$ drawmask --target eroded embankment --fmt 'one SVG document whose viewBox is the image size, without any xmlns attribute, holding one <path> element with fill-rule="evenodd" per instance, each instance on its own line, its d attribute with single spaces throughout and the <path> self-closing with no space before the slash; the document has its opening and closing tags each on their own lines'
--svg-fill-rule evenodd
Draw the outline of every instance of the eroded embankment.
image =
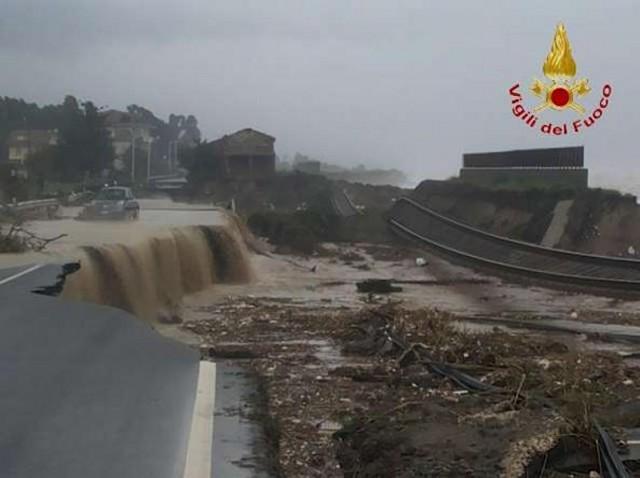
<svg viewBox="0 0 640 478">
<path fill-rule="evenodd" d="M 175 228 L 143 238 L 134 243 L 83 247 L 79 270 L 67 278 L 61 296 L 68 298 L 88 301 L 121 308 L 148 320 L 155 320 L 161 312 L 174 310 L 183 296 L 203 290 L 215 283 L 228 282 L 245 282 L 250 280 L 252 274 L 242 231 L 230 220 L 231 226 L 193 226 L 185 228 Z"/>
<path fill-rule="evenodd" d="M 499 235 L 540 245 L 549 229 L 559 201 L 570 201 L 570 206 L 566 214 L 566 221 L 553 235 L 557 239 L 545 245 L 574 251 L 604 255 L 637 257 L 640 244 L 637 239 L 640 232 L 640 209 L 634 196 L 600 189 L 591 189 L 578 191 L 555 189 L 528 189 L 518 190 L 492 189 L 459 182 L 425 180 L 410 195 L 414 200 L 439 213 L 475 227 Z"/>
</svg>

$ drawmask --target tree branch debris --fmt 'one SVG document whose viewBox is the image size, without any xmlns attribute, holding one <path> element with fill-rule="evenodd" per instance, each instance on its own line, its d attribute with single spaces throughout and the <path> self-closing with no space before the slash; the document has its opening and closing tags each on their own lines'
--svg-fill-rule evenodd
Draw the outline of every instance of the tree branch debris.
<svg viewBox="0 0 640 478">
<path fill-rule="evenodd" d="M 52 243 L 68 236 L 67 234 L 62 234 L 49 238 L 41 237 L 34 233 L 23 227 L 22 222 L 16 218 L 5 233 L 2 226 L 0 226 L 0 253 L 19 253 L 29 251 L 34 251 L 39 252 L 44 250 Z"/>
</svg>

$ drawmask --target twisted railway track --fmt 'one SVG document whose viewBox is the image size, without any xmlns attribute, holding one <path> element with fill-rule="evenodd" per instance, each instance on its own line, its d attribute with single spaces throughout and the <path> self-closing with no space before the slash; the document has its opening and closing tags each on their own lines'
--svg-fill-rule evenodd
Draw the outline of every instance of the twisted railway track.
<svg viewBox="0 0 640 478">
<path fill-rule="evenodd" d="M 331 200 L 333 208 L 339 216 L 345 217 L 349 217 L 354 216 L 360 214 L 360 212 L 355 205 L 353 201 L 345 190 L 336 190 Z"/>
<path fill-rule="evenodd" d="M 481 269 L 508 275 L 509 277 L 535 279 L 564 288 L 583 288 L 613 292 L 617 291 L 640 295 L 640 261 L 636 260 L 586 254 L 544 247 L 499 236 L 466 225 L 444 216 L 424 206 L 413 199 L 405 197 L 398 200 L 390 212 L 389 223 L 392 230 L 396 233 L 419 243 L 446 257 Z"/>
</svg>

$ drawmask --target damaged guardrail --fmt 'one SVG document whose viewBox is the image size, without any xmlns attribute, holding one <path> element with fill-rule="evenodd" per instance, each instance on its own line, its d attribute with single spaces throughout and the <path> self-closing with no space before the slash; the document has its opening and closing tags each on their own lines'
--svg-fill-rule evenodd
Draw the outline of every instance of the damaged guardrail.
<svg viewBox="0 0 640 478">
<path fill-rule="evenodd" d="M 8 203 L 0 206 L 0 210 L 10 214 L 26 214 L 43 213 L 49 218 L 53 217 L 60 207 L 60 202 L 56 199 L 46 199 L 42 200 L 36 200 L 20 202 Z"/>
</svg>

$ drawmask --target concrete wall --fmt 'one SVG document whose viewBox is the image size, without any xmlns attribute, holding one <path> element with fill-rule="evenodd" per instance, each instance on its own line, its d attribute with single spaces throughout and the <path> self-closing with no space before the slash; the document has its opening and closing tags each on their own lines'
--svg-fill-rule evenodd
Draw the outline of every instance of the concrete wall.
<svg viewBox="0 0 640 478">
<path fill-rule="evenodd" d="M 586 189 L 588 186 L 588 170 L 585 168 L 462 168 L 460 171 L 460 178 L 469 182 L 484 185 L 521 184 L 524 186 L 533 186 L 538 185 L 548 187 L 563 187 L 577 189 Z"/>
<path fill-rule="evenodd" d="M 554 168 L 559 167 L 584 167 L 584 146 L 574 147 L 535 149 L 480 153 L 468 153 L 463 155 L 463 167 L 550 167 Z"/>
</svg>

